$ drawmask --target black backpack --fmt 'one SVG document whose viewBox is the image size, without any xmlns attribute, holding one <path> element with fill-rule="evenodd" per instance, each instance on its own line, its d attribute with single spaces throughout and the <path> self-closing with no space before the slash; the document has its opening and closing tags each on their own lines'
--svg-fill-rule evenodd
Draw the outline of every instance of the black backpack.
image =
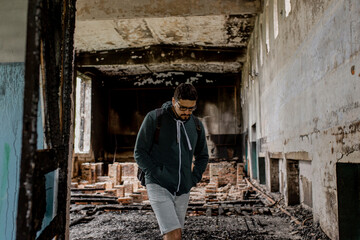
<svg viewBox="0 0 360 240">
<path fill-rule="evenodd" d="M 157 108 L 156 111 L 156 129 L 154 135 L 154 139 L 153 143 L 159 144 L 159 137 L 161 125 L 161 118 L 163 114 L 163 109 L 161 108 Z M 145 174 L 138 166 L 138 170 L 137 177 L 139 181 L 140 181 L 142 186 L 145 186 Z M 199 136 L 201 132 L 201 128 L 200 121 L 197 117 L 193 115 L 194 120 L 195 122 L 198 135 Z M 198 136 L 198 140 L 199 142 L 199 138 Z"/>
</svg>

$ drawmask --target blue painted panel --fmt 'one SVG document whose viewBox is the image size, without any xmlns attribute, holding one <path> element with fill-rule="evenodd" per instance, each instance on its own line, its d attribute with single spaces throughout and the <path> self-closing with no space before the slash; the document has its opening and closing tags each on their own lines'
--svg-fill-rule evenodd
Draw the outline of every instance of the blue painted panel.
<svg viewBox="0 0 360 240">
<path fill-rule="evenodd" d="M 22 127 L 23 111 L 24 74 L 24 63 L 1 63 L 0 66 L 0 147 L 0 240 L 12 240 L 16 238 L 16 225 L 17 209 L 19 185 L 19 178 L 21 154 Z"/>
<path fill-rule="evenodd" d="M 256 146 L 256 142 L 251 142 L 251 161 L 252 177 L 254 179 L 258 179 L 258 170 L 257 157 Z"/>
<path fill-rule="evenodd" d="M 55 211 L 56 213 L 56 203 L 54 201 L 57 196 L 57 184 L 58 174 L 58 170 L 55 170 L 45 175 L 46 183 L 45 181 L 46 201 L 46 209 L 43 220 L 42 224 L 42 228 L 37 233 L 37 238 L 41 233 L 50 223 L 56 215 L 57 214 L 53 212 Z"/>
</svg>

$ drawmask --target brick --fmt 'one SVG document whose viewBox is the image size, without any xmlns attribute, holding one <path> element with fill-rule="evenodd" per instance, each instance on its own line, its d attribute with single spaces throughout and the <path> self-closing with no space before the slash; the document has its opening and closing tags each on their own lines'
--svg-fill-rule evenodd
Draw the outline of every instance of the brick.
<svg viewBox="0 0 360 240">
<path fill-rule="evenodd" d="M 91 176 L 90 177 L 90 181 L 91 183 L 95 183 L 97 179 L 97 175 L 96 164 L 92 163 L 91 165 L 90 163 L 90 172 Z"/>
<path fill-rule="evenodd" d="M 78 184 L 78 188 L 84 188 L 85 186 L 85 185 L 89 184 L 89 181 L 83 180 L 79 182 L 81 183 Z"/>
<path fill-rule="evenodd" d="M 90 163 L 84 163 L 82 164 L 81 165 L 81 176 L 82 180 L 87 180 L 85 181 L 91 182 L 91 167 Z"/>
<path fill-rule="evenodd" d="M 127 193 L 133 193 L 133 184 L 131 183 L 125 183 L 124 186 L 124 192 Z"/>
<path fill-rule="evenodd" d="M 106 186 L 106 182 L 98 182 L 96 183 L 95 184 L 96 188 L 104 188 L 105 190 Z"/>
<path fill-rule="evenodd" d="M 108 189 L 110 190 L 105 190 L 105 194 L 111 196 L 117 196 L 117 190 L 115 189 Z"/>
<path fill-rule="evenodd" d="M 109 164 L 108 167 L 108 175 L 111 181 L 116 185 L 120 184 L 122 180 L 122 173 L 121 168 L 122 168 L 120 164 L 119 163 L 115 163 L 113 164 Z"/>
<path fill-rule="evenodd" d="M 125 205 L 134 203 L 133 202 L 133 198 L 131 197 L 120 197 L 122 198 L 118 198 L 117 200 L 119 203 Z"/>
<path fill-rule="evenodd" d="M 142 195 L 143 201 L 146 200 L 148 200 L 148 197 L 147 190 L 143 188 L 142 189 L 138 189 L 138 192 Z"/>
<path fill-rule="evenodd" d="M 122 176 L 127 177 L 137 178 L 137 172 L 138 168 L 136 163 L 122 163 L 120 164 L 122 168 L 121 170 L 122 172 Z"/>
<path fill-rule="evenodd" d="M 141 203 L 143 200 L 141 193 L 133 193 L 128 196 L 133 198 L 133 202 L 136 203 Z"/>
<path fill-rule="evenodd" d="M 236 170 L 234 166 L 234 163 L 230 162 L 223 162 L 219 163 L 211 163 L 210 166 L 210 182 L 216 182 L 212 179 L 217 176 L 218 180 L 219 186 L 223 186 L 229 183 L 235 185 L 237 179 L 236 174 Z"/>
<path fill-rule="evenodd" d="M 105 189 L 108 190 L 113 189 L 114 183 L 110 181 L 108 181 L 107 183 L 106 181 Z"/>
<path fill-rule="evenodd" d="M 97 181 L 100 182 L 105 182 L 110 181 L 110 180 L 109 176 L 97 176 Z"/>
<path fill-rule="evenodd" d="M 121 185 L 118 185 L 114 186 L 114 189 L 116 189 L 116 196 L 119 197 L 124 197 L 125 195 L 125 186 Z"/>
</svg>

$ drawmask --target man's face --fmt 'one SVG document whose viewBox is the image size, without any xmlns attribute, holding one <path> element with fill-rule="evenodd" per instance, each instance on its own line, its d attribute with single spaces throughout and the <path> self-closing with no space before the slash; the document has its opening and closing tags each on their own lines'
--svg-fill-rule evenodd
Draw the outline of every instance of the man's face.
<svg viewBox="0 0 360 240">
<path fill-rule="evenodd" d="M 177 101 L 173 98 L 172 99 L 172 104 L 178 116 L 183 120 L 187 120 L 195 109 L 196 109 L 196 100 L 185 100 L 181 99 Z"/>
</svg>

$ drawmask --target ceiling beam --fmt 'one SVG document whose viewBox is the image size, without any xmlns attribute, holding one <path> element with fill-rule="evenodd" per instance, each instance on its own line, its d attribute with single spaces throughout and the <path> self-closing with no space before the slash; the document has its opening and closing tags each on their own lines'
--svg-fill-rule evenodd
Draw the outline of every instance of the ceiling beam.
<svg viewBox="0 0 360 240">
<path fill-rule="evenodd" d="M 95 19 L 99 20 L 112 19 L 148 18 L 166 17 L 175 16 L 194 16 L 217 15 L 228 15 L 249 14 L 260 13 L 262 9 L 263 0 L 159 0 L 155 1 L 151 0 L 105 0 L 101 1 L 97 0 L 77 0 L 77 20 L 91 20 Z"/>
<path fill-rule="evenodd" d="M 161 64 L 163 63 L 172 64 L 201 63 L 205 63 L 218 62 L 222 63 L 245 62 L 246 47 L 227 47 L 223 48 L 215 47 L 202 47 L 163 45 L 157 45 L 146 47 L 113 50 L 93 52 L 81 52 L 76 54 L 76 63 L 79 67 L 84 66 L 117 65 Z"/>
</svg>

